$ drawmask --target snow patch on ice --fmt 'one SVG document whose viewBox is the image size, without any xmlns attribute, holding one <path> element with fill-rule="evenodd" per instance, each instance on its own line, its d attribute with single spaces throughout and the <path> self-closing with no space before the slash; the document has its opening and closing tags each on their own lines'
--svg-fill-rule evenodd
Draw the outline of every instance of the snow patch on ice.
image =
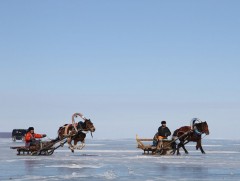
<svg viewBox="0 0 240 181">
<path fill-rule="evenodd" d="M 110 170 L 106 171 L 103 175 L 105 179 L 109 180 L 116 179 L 118 177 L 114 170 Z"/>
</svg>

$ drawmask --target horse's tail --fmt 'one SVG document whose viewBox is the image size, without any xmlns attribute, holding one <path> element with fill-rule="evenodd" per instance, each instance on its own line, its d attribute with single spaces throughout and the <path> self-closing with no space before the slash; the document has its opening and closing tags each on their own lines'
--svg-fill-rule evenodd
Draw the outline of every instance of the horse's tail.
<svg viewBox="0 0 240 181">
<path fill-rule="evenodd" d="M 174 131 L 172 137 L 172 143 L 173 141 L 172 147 L 175 148 L 177 147 L 175 146 L 179 143 L 179 139 L 178 135 L 179 129 L 178 129 Z"/>
<path fill-rule="evenodd" d="M 56 138 L 51 140 L 51 142 L 53 142 L 54 143 L 59 141 L 60 139 L 58 135 Z"/>
<path fill-rule="evenodd" d="M 57 138 L 50 140 L 54 143 L 60 140 L 60 131 L 62 127 L 59 127 L 58 131 L 57 132 L 57 137 L 55 137 Z"/>
<path fill-rule="evenodd" d="M 178 133 L 179 129 L 175 130 L 172 136 L 176 137 Z"/>
<path fill-rule="evenodd" d="M 60 140 L 62 138 L 61 131 L 63 127 L 62 125 L 61 128 L 60 126 L 57 132 L 57 137 L 54 139 L 50 141 L 55 142 L 56 142 Z"/>
</svg>

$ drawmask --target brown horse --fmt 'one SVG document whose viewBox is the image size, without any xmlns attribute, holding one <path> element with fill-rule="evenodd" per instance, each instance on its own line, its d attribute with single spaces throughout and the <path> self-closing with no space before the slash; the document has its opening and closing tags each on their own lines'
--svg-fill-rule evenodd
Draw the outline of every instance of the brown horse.
<svg viewBox="0 0 240 181">
<path fill-rule="evenodd" d="M 55 140 L 55 141 L 62 140 L 65 138 L 67 138 L 67 142 L 72 152 L 74 152 L 74 149 L 81 149 L 85 146 L 85 142 L 86 132 L 90 131 L 91 133 L 95 131 L 95 128 L 93 124 L 90 119 L 85 118 L 81 113 L 76 113 L 72 115 L 72 124 L 65 124 L 65 125 L 60 127 L 58 131 L 58 136 Z M 77 123 L 75 123 L 75 119 L 74 118 L 79 116 L 85 121 L 83 122 L 81 121 Z M 77 143 L 80 141 L 82 144 L 78 146 L 77 147 Z M 74 145 L 72 145 L 72 141 L 74 141 Z"/>
<path fill-rule="evenodd" d="M 176 148 L 175 151 L 177 150 L 177 155 L 180 155 L 179 149 L 182 147 L 187 155 L 188 153 L 188 152 L 185 147 L 184 145 L 185 145 L 191 141 L 197 143 L 196 146 L 196 150 L 200 149 L 203 154 L 205 154 L 205 153 L 202 147 L 201 141 L 202 137 L 201 138 L 202 134 L 210 135 L 209 134 L 208 126 L 207 122 L 202 122 L 198 123 L 194 123 L 195 129 L 191 129 L 191 127 L 189 126 L 184 126 L 174 131 L 173 135 L 173 139 L 175 138 L 179 139 L 180 143 L 178 143 Z"/>
</svg>

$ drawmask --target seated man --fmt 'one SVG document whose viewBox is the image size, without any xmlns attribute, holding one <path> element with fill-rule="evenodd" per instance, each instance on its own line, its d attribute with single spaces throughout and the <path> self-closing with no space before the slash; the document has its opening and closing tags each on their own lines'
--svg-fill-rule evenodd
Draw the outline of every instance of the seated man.
<svg viewBox="0 0 240 181">
<path fill-rule="evenodd" d="M 166 121 L 162 121 L 161 124 L 163 125 L 159 127 L 158 130 L 158 139 L 157 150 L 161 150 L 159 149 L 163 147 L 163 139 L 167 139 L 167 137 L 171 135 L 171 133 L 169 129 L 166 125 Z"/>
<path fill-rule="evenodd" d="M 25 145 L 26 147 L 35 146 L 40 142 L 35 140 L 37 139 L 35 138 L 41 138 L 46 137 L 46 134 L 38 134 L 34 133 L 34 129 L 33 127 L 29 127 L 25 136 Z"/>
<path fill-rule="evenodd" d="M 159 127 L 158 130 L 158 139 L 167 139 L 167 137 L 171 135 L 171 133 L 169 129 L 166 125 L 166 121 L 162 121 L 161 124 L 163 125 Z"/>
<path fill-rule="evenodd" d="M 161 141 L 163 139 L 167 139 L 167 137 L 171 135 L 171 133 L 168 127 L 166 127 L 166 121 L 162 121 L 161 124 L 163 125 L 158 128 L 158 132 L 154 135 L 153 142 L 153 146 L 157 146 L 159 140 Z"/>
</svg>

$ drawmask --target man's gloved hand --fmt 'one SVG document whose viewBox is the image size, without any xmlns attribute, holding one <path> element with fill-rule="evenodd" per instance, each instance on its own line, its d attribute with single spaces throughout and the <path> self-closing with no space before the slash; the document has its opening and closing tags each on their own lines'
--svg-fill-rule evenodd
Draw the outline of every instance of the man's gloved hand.
<svg viewBox="0 0 240 181">
<path fill-rule="evenodd" d="M 42 136 L 43 138 L 46 137 L 46 134 L 43 134 Z"/>
</svg>

